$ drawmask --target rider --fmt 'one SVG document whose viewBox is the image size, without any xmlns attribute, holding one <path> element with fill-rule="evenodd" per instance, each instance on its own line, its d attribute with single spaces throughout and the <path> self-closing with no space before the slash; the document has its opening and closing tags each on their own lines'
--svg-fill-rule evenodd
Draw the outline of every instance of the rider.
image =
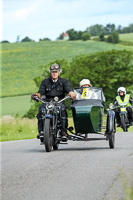
<svg viewBox="0 0 133 200">
<path fill-rule="evenodd" d="M 59 100 L 65 97 L 65 93 L 66 94 L 74 99 L 76 96 L 76 95 L 72 90 L 69 83 L 66 79 L 59 77 L 61 70 L 59 65 L 55 63 L 50 66 L 50 77 L 46 79 L 44 79 L 41 83 L 38 93 L 33 93 L 31 97 L 33 100 L 34 98 L 34 96 L 38 96 L 38 98 L 42 98 L 40 97 L 44 95 L 46 96 L 46 100 L 49 101 L 53 100 L 56 95 L 59 99 Z M 67 116 L 66 107 L 64 103 L 62 103 L 61 106 L 61 122 L 62 128 L 61 135 L 64 137 L 68 136 L 67 135 L 67 129 L 68 123 Z M 43 103 L 39 108 L 37 116 L 38 122 L 38 130 L 39 134 L 37 136 L 38 140 L 41 135 L 42 135 L 43 127 L 43 120 L 41 119 L 42 111 L 45 106 Z"/>
<path fill-rule="evenodd" d="M 81 90 L 81 95 L 79 92 L 76 96 L 77 101 L 79 99 L 97 99 L 97 94 L 93 91 L 89 89 L 88 87 L 92 87 L 92 86 L 89 79 L 82 79 L 79 84 L 81 88 L 82 87 L 87 87 L 87 88 L 83 88 L 85 89 Z"/>
<path fill-rule="evenodd" d="M 117 95 L 114 101 L 114 105 L 116 108 L 115 107 L 115 112 L 117 124 L 117 127 L 120 127 L 121 124 L 120 119 L 120 108 L 121 106 L 126 104 L 126 109 L 128 113 L 129 118 L 129 122 L 132 126 L 133 125 L 132 116 L 133 112 L 132 114 L 132 110 L 131 105 L 133 105 L 133 99 L 130 95 L 126 94 L 126 90 L 125 87 L 120 87 L 117 89 L 118 97 Z M 117 105 L 119 107 L 116 107 Z"/>
</svg>

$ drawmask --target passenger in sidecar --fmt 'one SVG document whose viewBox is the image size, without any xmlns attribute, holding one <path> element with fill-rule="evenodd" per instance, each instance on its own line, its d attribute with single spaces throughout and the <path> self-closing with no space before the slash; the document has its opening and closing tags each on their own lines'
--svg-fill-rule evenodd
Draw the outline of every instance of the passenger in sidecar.
<svg viewBox="0 0 133 200">
<path fill-rule="evenodd" d="M 84 86 L 86 87 L 75 88 L 74 91 L 76 94 L 76 100 L 74 100 L 71 106 L 74 123 L 76 135 L 78 133 L 97 133 L 101 131 L 102 127 L 103 116 L 104 110 L 105 99 L 102 88 L 92 87 L 88 87 Z"/>
</svg>

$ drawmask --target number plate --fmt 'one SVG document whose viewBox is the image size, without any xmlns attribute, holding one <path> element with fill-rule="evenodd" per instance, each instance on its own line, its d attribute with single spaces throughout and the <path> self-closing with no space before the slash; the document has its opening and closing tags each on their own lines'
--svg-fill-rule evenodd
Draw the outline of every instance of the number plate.
<svg viewBox="0 0 133 200">
<path fill-rule="evenodd" d="M 121 112 L 125 112 L 126 110 L 126 108 L 121 108 Z"/>
</svg>

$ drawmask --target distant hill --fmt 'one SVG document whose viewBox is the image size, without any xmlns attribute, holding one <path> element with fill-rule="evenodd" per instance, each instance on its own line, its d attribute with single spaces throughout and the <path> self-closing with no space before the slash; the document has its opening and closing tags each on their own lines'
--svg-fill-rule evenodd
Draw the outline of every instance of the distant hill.
<svg viewBox="0 0 133 200">
<path fill-rule="evenodd" d="M 114 49 L 122 49 L 126 47 L 119 44 L 116 45 L 104 42 L 99 42 L 90 40 L 92 41 L 44 41 L 38 42 L 4 43 L 2 45 L 2 49 L 0 53 L 2 57 L 2 79 L 1 83 L 2 87 L 2 96 L 9 96 L 29 94 L 33 92 L 37 91 L 33 78 L 42 73 L 39 68 L 40 65 L 44 65 L 49 63 L 57 59 L 65 59 L 70 62 L 76 55 L 84 54 L 88 54 L 96 52 L 104 51 Z M 128 37 L 127 33 L 125 37 Z"/>
</svg>

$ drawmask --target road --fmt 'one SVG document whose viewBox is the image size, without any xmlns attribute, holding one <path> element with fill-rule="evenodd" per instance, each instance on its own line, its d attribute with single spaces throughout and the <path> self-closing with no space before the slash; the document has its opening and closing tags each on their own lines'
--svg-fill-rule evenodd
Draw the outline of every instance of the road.
<svg viewBox="0 0 133 200">
<path fill-rule="evenodd" d="M 101 200 L 121 200 L 126 198 L 124 190 L 125 185 L 131 184 L 133 177 L 133 132 L 122 133 L 116 133 L 116 138 L 115 149 L 110 149 L 107 140 L 95 141 L 68 141 L 68 144 L 60 145 L 59 150 L 48 153 L 45 150 L 44 146 L 40 144 L 39 140 L 35 139 L 5 142 L 1 142 L 1 152 L 2 156 L 1 161 L 1 200 L 51 200 Z M 89 137 L 94 137 L 94 135 L 89 135 Z"/>
</svg>

